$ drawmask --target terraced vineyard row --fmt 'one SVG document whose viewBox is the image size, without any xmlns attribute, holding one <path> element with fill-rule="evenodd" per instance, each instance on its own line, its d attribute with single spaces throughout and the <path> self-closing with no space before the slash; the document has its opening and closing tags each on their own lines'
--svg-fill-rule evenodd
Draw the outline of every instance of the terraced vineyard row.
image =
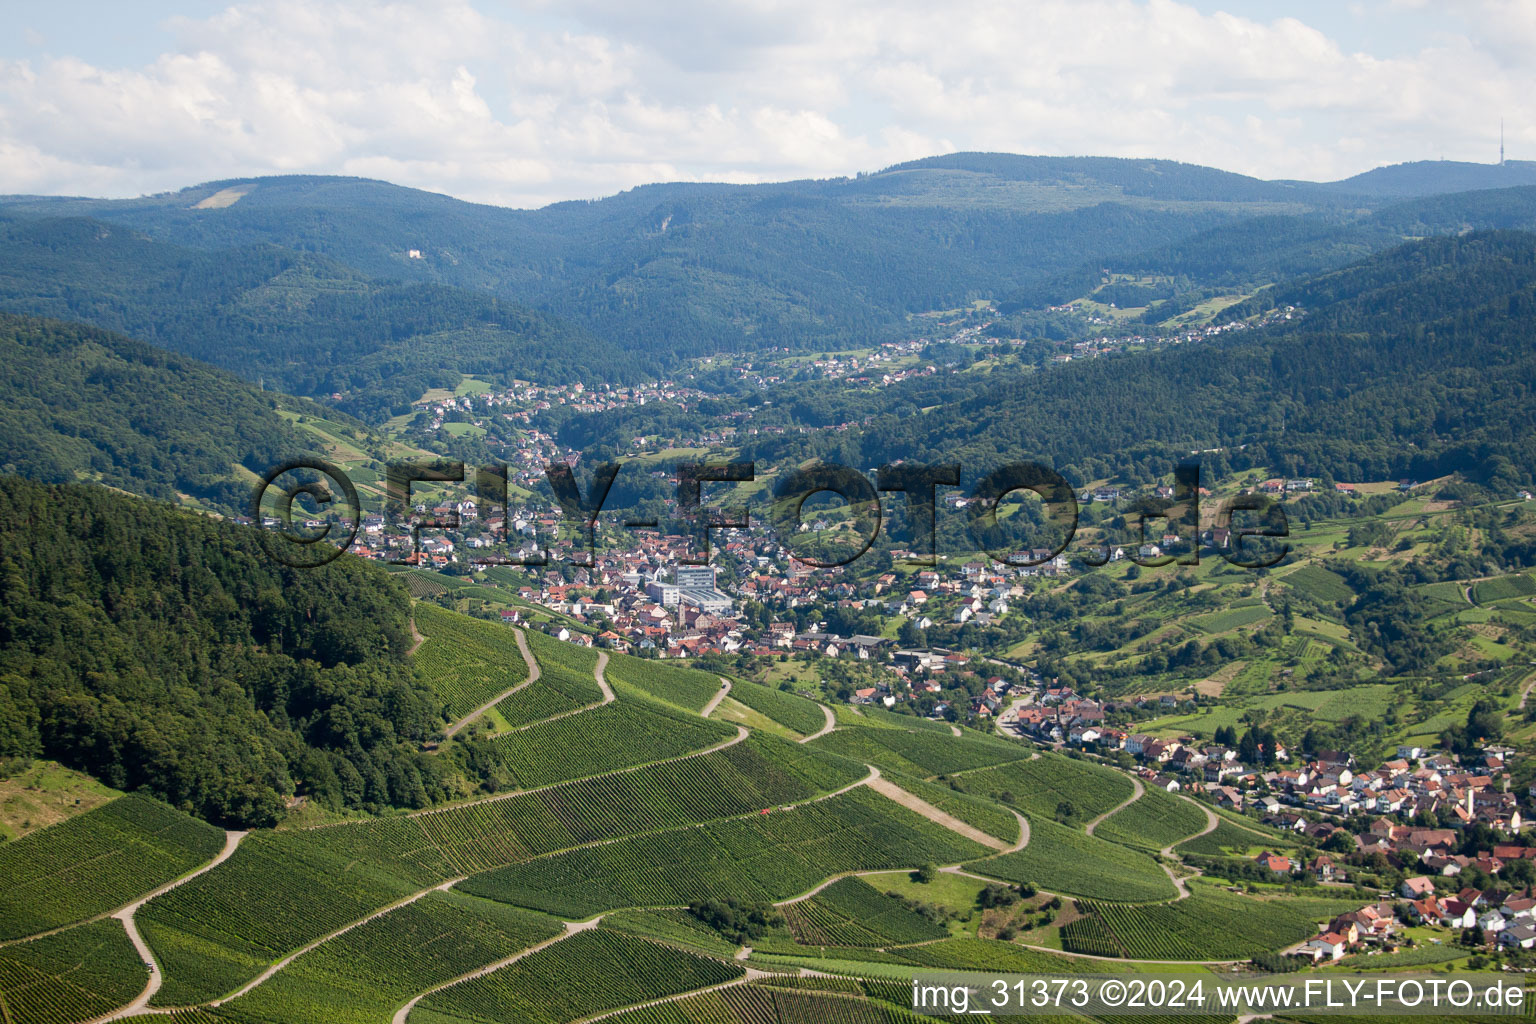
<svg viewBox="0 0 1536 1024">
<path fill-rule="evenodd" d="M 546 790 L 417 815 L 315 829 L 251 835 L 229 862 L 148 904 L 138 917 L 147 939 L 166 965 L 166 984 L 157 997 L 157 1005 L 183 1005 L 224 995 L 260 972 L 261 965 L 410 894 L 447 880 L 590 842 L 743 814 L 806 799 L 863 778 L 865 768 L 774 737 L 757 736 L 710 754 L 563 785 Z"/>
<path fill-rule="evenodd" d="M 449 720 L 462 718 L 494 696 L 526 679 L 528 673 L 511 628 L 443 610 L 430 604 L 420 603 L 414 609 L 416 626 L 425 639 L 413 655 L 412 662 L 416 676 L 431 687 L 445 706 Z"/>
<path fill-rule="evenodd" d="M 493 741 L 495 752 L 520 788 L 530 788 L 609 772 L 636 765 L 680 756 L 720 742 L 735 734 L 734 727 L 672 710 L 655 703 L 624 700 L 499 736 Z"/>
<path fill-rule="evenodd" d="M 723 938 L 720 933 L 706 926 L 684 908 L 664 908 L 652 910 L 629 910 L 606 914 L 602 919 L 601 928 L 628 933 L 656 941 L 694 948 L 713 955 L 729 959 L 736 953 L 737 947 Z"/>
<path fill-rule="evenodd" d="M 863 787 L 836 797 L 784 811 L 631 838 L 537 860 L 471 878 L 461 886 L 467 891 L 572 918 L 624 907 L 675 906 L 710 897 L 781 900 L 812 888 L 829 875 L 855 870 L 913 866 L 929 861 L 944 863 L 975 856 L 985 849 L 940 827 Z"/>
<path fill-rule="evenodd" d="M 448 811 L 428 813 L 415 818 L 429 838 L 444 851 L 458 873 L 472 873 L 597 840 L 753 812 L 806 799 L 857 781 L 866 773 L 863 768 L 772 737 L 753 735 L 747 740 L 711 754 L 572 783 L 549 790 Z"/>
<path fill-rule="evenodd" d="M 797 940 L 809 945 L 884 946 L 926 941 L 946 937 L 947 929 L 908 909 L 900 900 L 887 896 L 857 877 L 848 877 L 838 881 L 810 899 L 787 905 L 782 909 Z"/>
<path fill-rule="evenodd" d="M 813 1024 L 930 1024 L 934 1018 L 921 1016 L 892 1004 L 837 993 L 804 991 L 758 984 L 735 986 L 650 1007 L 629 1011 L 607 1018 L 605 1024 Z"/>
<path fill-rule="evenodd" d="M 906 791 L 992 836 L 1010 844 L 1016 843 L 1020 837 L 1020 827 L 1017 817 L 1010 811 L 980 797 L 957 791 L 946 784 L 930 782 L 891 772 L 885 776 Z"/>
<path fill-rule="evenodd" d="M 746 971 L 734 964 L 699 956 L 617 932 L 598 929 L 579 933 L 493 972 L 425 997 L 410 1014 L 411 1024 L 565 1024 L 604 1010 L 634 1005 L 663 996 L 686 992 L 742 978 Z"/>
<path fill-rule="evenodd" d="M 1001 764 L 1027 757 L 1029 753 L 1019 743 L 975 734 L 957 738 L 946 733 L 866 726 L 841 728 L 811 742 L 812 746 L 905 774 L 923 777 Z"/>
<path fill-rule="evenodd" d="M 1223 818 L 1214 831 L 1185 841 L 1175 847 L 1175 852 L 1181 854 L 1187 853 L 1208 856 L 1232 856 L 1231 850 L 1243 851 L 1265 845 L 1266 841 L 1263 836 L 1247 830 Z"/>
<path fill-rule="evenodd" d="M 753 710 L 801 735 L 811 735 L 823 727 L 825 720 L 821 707 L 813 701 L 792 693 L 753 683 L 739 682 L 732 688 L 732 697 Z"/>
<path fill-rule="evenodd" d="M 0 847 L 0 928 L 0 940 L 22 937 L 108 912 L 212 859 L 224 845 L 223 831 L 181 813 L 147 796 L 129 795 Z"/>
<path fill-rule="evenodd" d="M 1018 761 L 1002 766 L 965 775 L 960 781 L 965 791 L 1016 806 L 1033 822 L 1038 818 L 1054 818 L 1060 805 L 1070 803 L 1077 823 L 1085 822 L 1119 804 L 1131 796 L 1134 790 L 1131 780 L 1123 772 L 1045 751 L 1039 759 Z"/>
<path fill-rule="evenodd" d="M 415 902 L 376 919 L 304 955 L 250 993 L 220 1007 L 221 1014 L 253 1024 L 378 1024 L 414 995 L 562 933 L 562 924 L 550 918 L 454 892 L 434 892 Z"/>
<path fill-rule="evenodd" d="M 1173 885 L 1159 865 L 1147 855 L 1080 832 L 1046 818 L 1031 818 L 1031 841 L 1025 849 L 969 865 L 969 870 L 1016 883 L 1027 882 L 1053 891 L 1098 899 L 1133 902 L 1169 899 L 1177 894 Z"/>
<path fill-rule="evenodd" d="M 1095 836 L 1114 842 L 1154 852 L 1194 835 L 1206 826 L 1206 817 L 1200 807 L 1156 787 L 1148 787 L 1141 797 L 1096 826 Z"/>
<path fill-rule="evenodd" d="M 1066 950 L 1104 956 L 1172 960 L 1241 959 L 1285 947 L 1317 933 L 1313 919 L 1302 911 L 1288 907 L 1284 899 L 1258 900 L 1202 885 L 1187 899 L 1173 903 L 1134 907 L 1080 900 L 1077 907 L 1085 916 L 1062 927 L 1062 940 Z"/>
<path fill-rule="evenodd" d="M 607 671 L 610 681 L 635 688 L 663 701 L 698 713 L 721 688 L 720 677 L 710 673 L 687 667 L 672 660 L 652 660 L 616 653 L 611 656 Z"/>
<path fill-rule="evenodd" d="M 517 728 L 596 704 L 602 700 L 603 694 L 594 677 L 597 652 L 557 641 L 540 633 L 530 631 L 525 634 L 526 640 L 542 672 L 537 682 L 497 704 L 496 710 L 510 727 Z"/>
<path fill-rule="evenodd" d="M 0 1016 L 15 1024 L 61 1024 L 89 1020 L 133 1000 L 148 981 L 148 973 L 118 920 L 103 919 L 49 936 L 0 949 Z"/>
</svg>

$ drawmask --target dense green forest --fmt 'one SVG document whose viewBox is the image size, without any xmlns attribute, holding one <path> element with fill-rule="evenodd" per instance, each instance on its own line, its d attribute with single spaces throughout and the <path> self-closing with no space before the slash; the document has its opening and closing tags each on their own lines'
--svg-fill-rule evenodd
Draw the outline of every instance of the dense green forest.
<svg viewBox="0 0 1536 1024">
<path fill-rule="evenodd" d="M 862 394 L 821 393 L 804 408 L 820 422 L 869 422 L 855 430 L 759 440 L 742 453 L 765 461 L 818 455 L 861 467 L 901 460 L 960 460 L 976 468 L 1029 457 L 1054 465 L 1076 483 L 1113 476 L 1149 480 L 1195 449 L 1221 449 L 1202 458 L 1214 470 L 1266 466 L 1289 475 L 1329 474 L 1338 480 L 1423 479 L 1458 470 L 1484 483 L 1510 487 L 1536 478 L 1532 392 L 1536 365 L 1536 233 L 1493 232 L 1415 242 L 1338 272 L 1266 291 L 1234 315 L 1284 303 L 1304 307 L 1299 318 L 1265 330 L 1236 333 L 1226 340 L 1075 362 L 1043 372 L 990 376 L 983 395 L 964 374 L 928 378 L 912 386 Z M 943 415 L 917 414 L 936 405 Z"/>
<path fill-rule="evenodd" d="M 124 227 L 81 218 L 0 219 L 0 308 L 75 320 L 122 332 L 227 369 L 252 381 L 298 394 L 331 398 L 344 411 L 375 420 L 403 411 L 429 387 L 455 386 L 463 373 L 506 382 L 515 377 L 548 381 L 633 379 L 646 365 L 634 356 L 550 317 L 491 297 L 433 284 L 376 281 L 331 260 L 262 243 L 213 253 L 157 242 Z"/>
<path fill-rule="evenodd" d="M 0 756 L 49 756 L 119 787 L 142 789 L 208 820 L 235 825 L 272 825 L 299 782 L 312 797 L 333 807 L 423 806 L 448 794 L 442 763 L 419 752 L 419 744 L 441 726 L 440 711 L 402 658 L 410 644 L 408 594 L 384 572 L 352 558 L 319 569 L 290 570 L 265 557 L 259 533 L 86 485 L 48 486 L 0 476 Z"/>
<path fill-rule="evenodd" d="M 121 489 L 175 502 L 180 492 L 225 508 L 243 508 L 249 500 L 250 483 L 237 478 L 238 466 L 259 474 L 289 458 L 308 453 L 310 447 L 278 414 L 279 401 L 292 405 L 293 399 L 262 393 L 230 375 L 188 358 L 104 331 L 74 323 L 0 314 L 0 472 L 53 483 L 88 478 Z"/>
</svg>

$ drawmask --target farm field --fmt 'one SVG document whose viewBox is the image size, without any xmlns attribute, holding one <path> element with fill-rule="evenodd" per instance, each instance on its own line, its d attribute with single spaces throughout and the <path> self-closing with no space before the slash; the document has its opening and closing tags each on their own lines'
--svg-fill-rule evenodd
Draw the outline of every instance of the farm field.
<svg viewBox="0 0 1536 1024">
<path fill-rule="evenodd" d="M 7 880 L 0 892 L 0 940 L 34 934 L 116 909 L 138 895 L 210 861 L 225 844 L 222 830 L 181 813 L 151 798 L 129 794 L 54 826 L 0 846 L 0 876 Z"/>
<path fill-rule="evenodd" d="M 974 734 L 960 737 L 931 730 L 910 731 L 903 728 L 865 728 L 842 728 L 812 741 L 809 745 L 865 763 L 871 763 L 896 772 L 923 777 L 973 769 L 1019 760 L 1029 755 L 1018 743 Z"/>
<path fill-rule="evenodd" d="M 1011 845 L 1020 839 L 1020 828 L 1017 817 L 1010 811 L 978 796 L 954 789 L 944 783 L 936 783 L 888 772 L 886 777 L 904 790 L 947 813 Z"/>
<path fill-rule="evenodd" d="M 864 777 L 863 768 L 772 737 L 753 736 L 721 751 L 501 799 L 416 815 L 297 831 L 259 832 L 249 837 L 229 862 L 148 904 L 138 917 L 148 942 L 166 964 L 166 983 L 156 1005 L 181 1005 L 222 995 L 259 973 L 260 965 L 392 903 L 447 880 L 593 842 L 731 816 L 811 798 Z"/>
</svg>

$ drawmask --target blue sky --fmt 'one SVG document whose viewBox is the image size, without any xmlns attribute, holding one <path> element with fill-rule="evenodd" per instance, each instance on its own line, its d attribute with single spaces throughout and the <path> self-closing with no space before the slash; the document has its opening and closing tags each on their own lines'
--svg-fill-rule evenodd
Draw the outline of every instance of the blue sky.
<svg viewBox="0 0 1536 1024">
<path fill-rule="evenodd" d="M 1526 0 L 1378 0 L 1282 3 L 1147 0 L 956 0 L 941 11 L 919 0 L 743 0 L 681 0 L 650 6 L 617 0 L 415 0 L 337 2 L 154 0 L 137 4 L 0 4 L 0 192 L 136 195 L 223 177 L 302 171 L 367 175 L 484 201 L 520 206 L 601 195 L 659 179 L 750 181 L 847 174 L 953 149 L 1169 157 L 1267 177 L 1331 179 L 1403 159 L 1495 159 L 1499 116 L 1507 119 L 1511 157 L 1535 153 L 1536 3 Z"/>
</svg>

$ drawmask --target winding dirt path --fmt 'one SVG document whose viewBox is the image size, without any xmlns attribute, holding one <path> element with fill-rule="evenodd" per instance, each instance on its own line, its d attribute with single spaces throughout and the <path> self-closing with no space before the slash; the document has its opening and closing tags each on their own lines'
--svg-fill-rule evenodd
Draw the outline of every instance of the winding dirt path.
<svg viewBox="0 0 1536 1024">
<path fill-rule="evenodd" d="M 804 744 L 834 731 L 836 727 L 836 715 L 832 708 L 824 704 L 818 704 L 824 714 L 824 726 L 816 732 L 802 738 L 798 742 Z"/>
<path fill-rule="evenodd" d="M 1009 850 L 1009 844 L 990 835 L 910 793 L 888 780 L 877 777 L 866 781 L 868 786 L 889 799 L 949 830 L 1000 853 Z M 1027 826 L 1024 835 L 1027 843 Z"/>
<path fill-rule="evenodd" d="M 525 635 L 522 629 L 514 627 L 516 642 L 527 669 L 528 674 L 526 679 L 496 695 L 482 705 L 449 726 L 445 731 L 445 739 L 452 739 L 454 735 L 470 723 L 486 713 L 506 698 L 537 682 L 541 675 L 541 669 L 528 648 Z"/>
<path fill-rule="evenodd" d="M 1095 830 L 1103 821 L 1127 807 L 1142 797 L 1145 793 L 1144 786 L 1138 777 L 1133 775 L 1129 777 L 1133 785 L 1132 795 L 1124 801 L 1099 815 L 1086 824 L 1085 833 L 1092 836 Z"/>
<path fill-rule="evenodd" d="M 1533 672 L 1528 678 L 1521 690 L 1517 710 L 1524 710 L 1529 696 L 1533 688 L 1536 688 L 1536 672 Z"/>
<path fill-rule="evenodd" d="M 413 655 L 420 647 L 424 642 L 426 638 L 418 631 L 414 618 L 414 611 L 409 620 L 409 628 L 413 641 L 406 653 L 407 656 Z"/>
<path fill-rule="evenodd" d="M 571 1024 L 589 1024 L 632 1011 L 638 1011 L 700 995 L 746 984 L 753 981 L 773 976 L 771 972 L 767 972 L 744 966 L 745 973 L 743 977 L 703 988 L 674 994 L 645 1002 L 604 1011 L 600 1013 L 577 1019 Z M 404 1024 L 398 1020 L 395 1024 Z"/>
<path fill-rule="evenodd" d="M 602 919 L 603 914 L 581 922 L 565 922 L 563 933 L 524 949 L 513 955 L 471 971 L 427 989 L 413 997 L 396 1011 L 392 1018 L 392 1024 L 405 1024 L 410 1013 L 421 1000 L 440 991 L 494 972 L 567 939 L 578 933 L 596 928 Z"/>
<path fill-rule="evenodd" d="M 720 691 L 708 701 L 701 711 L 701 717 L 708 718 L 730 692 L 732 687 L 731 682 L 724 677 L 719 677 L 722 685 Z"/>
<path fill-rule="evenodd" d="M 156 889 L 111 915 L 122 923 L 131 942 L 150 972 L 145 987 L 133 1001 L 111 1013 L 95 1020 L 101 1022 L 112 1021 L 142 1013 L 162 985 L 162 973 L 152 951 L 136 927 L 135 916 L 138 909 L 151 900 L 213 869 L 230 858 L 249 832 L 227 830 L 225 845 L 218 855 L 204 866 Z"/>
</svg>

